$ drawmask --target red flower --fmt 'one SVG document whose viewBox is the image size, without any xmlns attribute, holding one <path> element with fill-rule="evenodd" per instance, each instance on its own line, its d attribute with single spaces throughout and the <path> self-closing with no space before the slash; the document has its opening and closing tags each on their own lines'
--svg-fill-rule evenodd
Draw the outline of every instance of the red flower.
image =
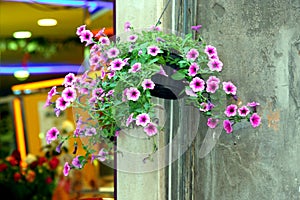
<svg viewBox="0 0 300 200">
<path fill-rule="evenodd" d="M 1 163 L 0 166 L 0 172 L 1 172 L 7 169 L 8 167 L 6 163 Z"/>
<path fill-rule="evenodd" d="M 21 156 L 19 151 L 18 150 L 14 150 L 11 155 L 15 160 L 17 160 L 18 163 L 22 162 L 21 161 Z"/>
<path fill-rule="evenodd" d="M 51 169 L 55 169 L 59 164 L 59 159 L 57 157 L 53 157 L 49 162 L 49 165 Z"/>
<path fill-rule="evenodd" d="M 53 180 L 52 179 L 50 176 L 48 176 L 45 181 L 47 185 L 48 184 L 51 184 Z"/>
<path fill-rule="evenodd" d="M 38 163 L 38 161 L 33 161 L 30 165 L 30 167 L 29 165 L 30 169 L 33 169 L 37 167 Z"/>
<path fill-rule="evenodd" d="M 18 160 L 14 159 L 16 158 L 12 156 L 8 156 L 6 159 L 12 166 L 16 166 L 20 164 L 19 163 Z"/>
<path fill-rule="evenodd" d="M 38 165 L 40 166 L 48 160 L 44 157 L 39 157 L 38 160 Z"/>
<path fill-rule="evenodd" d="M 17 182 L 21 179 L 22 176 L 21 175 L 19 172 L 16 172 L 14 175 L 14 181 Z"/>
</svg>

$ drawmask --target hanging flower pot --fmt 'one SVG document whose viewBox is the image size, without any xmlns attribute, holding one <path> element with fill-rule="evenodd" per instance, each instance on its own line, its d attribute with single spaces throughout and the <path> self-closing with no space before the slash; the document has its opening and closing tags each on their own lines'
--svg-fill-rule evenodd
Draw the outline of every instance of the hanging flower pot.
<svg viewBox="0 0 300 200">
<path fill-rule="evenodd" d="M 254 128 L 260 125 L 260 117 L 256 112 L 256 107 L 260 104 L 255 102 L 242 105 L 236 103 L 227 103 L 237 99 L 237 87 L 230 81 L 223 81 L 220 76 L 223 66 L 215 47 L 205 43 L 201 37 L 194 39 L 192 33 L 181 37 L 174 34 L 161 31 L 159 27 L 154 26 L 149 29 L 136 32 L 130 23 L 125 23 L 125 37 L 117 37 L 111 41 L 104 33 L 103 29 L 95 35 L 83 25 L 78 28 L 76 33 L 84 44 L 90 48 L 88 66 L 84 73 L 76 76 L 71 73 L 67 75 L 63 84 L 65 88 L 61 93 L 57 92 L 55 87 L 51 89 L 46 102 L 46 106 L 52 105 L 58 115 L 68 107 L 81 109 L 87 116 L 83 118 L 78 112 L 75 116 L 77 124 L 73 137 L 84 137 L 88 142 L 84 147 L 86 154 L 82 155 L 76 155 L 72 163 L 66 163 L 64 172 L 67 176 L 71 168 L 81 169 L 89 158 L 103 161 L 112 158 L 115 150 L 115 139 L 119 134 L 120 130 L 136 126 L 142 128 L 145 134 L 149 139 L 154 137 L 164 128 L 155 122 L 157 118 L 155 111 L 156 104 L 151 99 L 155 97 L 172 100 L 186 97 L 188 104 L 193 106 L 208 118 L 207 124 L 210 129 L 222 126 L 226 133 L 232 133 L 234 124 L 243 121 L 249 121 Z M 65 142 L 70 136 L 65 137 L 56 132 L 48 131 L 46 138 L 48 143 L 58 139 Z M 88 148 L 100 143 L 105 143 L 107 147 L 99 149 Z M 199 28 L 192 28 L 194 35 L 198 35 Z M 58 97 L 52 102 L 54 96 Z"/>
<path fill-rule="evenodd" d="M 185 87 L 188 86 L 188 85 L 185 79 L 179 80 L 172 78 L 172 74 L 173 76 L 180 68 L 180 66 L 176 63 L 174 63 L 174 60 L 178 59 L 182 59 L 182 57 L 177 54 L 173 53 L 168 54 L 164 52 L 163 56 L 169 57 L 170 61 L 166 62 L 166 64 L 165 65 L 161 65 L 161 70 L 157 73 L 152 76 L 151 79 L 155 84 L 154 89 L 149 92 L 152 96 L 164 99 L 169 99 L 173 100 L 182 98 L 185 94 Z"/>
</svg>

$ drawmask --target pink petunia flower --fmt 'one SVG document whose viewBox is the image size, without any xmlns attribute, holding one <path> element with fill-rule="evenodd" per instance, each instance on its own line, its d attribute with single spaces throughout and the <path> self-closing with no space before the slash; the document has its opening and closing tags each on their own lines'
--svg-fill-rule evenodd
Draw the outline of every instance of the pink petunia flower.
<svg viewBox="0 0 300 200">
<path fill-rule="evenodd" d="M 125 64 L 126 65 L 130 66 L 129 65 L 129 63 L 128 62 L 130 58 L 124 58 L 123 61 Z"/>
<path fill-rule="evenodd" d="M 82 25 L 78 27 L 77 27 L 76 31 L 76 35 L 80 36 L 82 32 L 82 31 L 86 30 L 86 25 Z"/>
<path fill-rule="evenodd" d="M 76 156 L 72 161 L 72 165 L 77 168 L 82 168 L 83 166 L 84 165 L 80 162 L 79 157 L 80 156 Z"/>
<path fill-rule="evenodd" d="M 79 37 L 82 43 L 85 42 L 86 42 L 86 45 L 84 46 L 87 46 L 93 43 L 93 33 L 89 30 L 83 30 L 80 35 Z"/>
<path fill-rule="evenodd" d="M 216 71 L 220 72 L 222 70 L 223 64 L 220 60 L 214 59 L 212 60 L 211 60 L 207 63 L 209 64 L 207 64 L 211 71 Z"/>
<path fill-rule="evenodd" d="M 59 130 L 55 127 L 53 127 L 47 131 L 46 136 L 46 143 L 49 144 L 53 141 L 56 140 L 59 134 Z"/>
<path fill-rule="evenodd" d="M 136 42 L 137 38 L 138 40 L 138 36 L 134 34 L 135 35 L 132 35 L 128 36 L 128 40 L 127 38 L 128 41 L 133 43 Z"/>
<path fill-rule="evenodd" d="M 210 76 L 207 81 L 207 83 L 212 82 L 217 82 L 219 84 L 220 83 L 220 79 L 215 76 Z"/>
<path fill-rule="evenodd" d="M 210 45 L 207 45 L 205 48 L 204 52 L 205 52 L 210 59 L 212 59 L 212 56 L 217 56 L 217 51 L 215 47 Z"/>
<path fill-rule="evenodd" d="M 188 70 L 188 75 L 194 77 L 197 73 L 200 68 L 199 68 L 198 64 L 194 62 L 194 63 L 191 64 Z"/>
<path fill-rule="evenodd" d="M 95 37 L 106 36 L 105 33 L 105 28 L 103 28 L 97 32 L 95 36 Z"/>
<path fill-rule="evenodd" d="M 143 83 L 142 81 L 142 86 L 144 90 L 149 89 L 153 90 L 155 86 L 154 82 L 150 79 L 144 79 Z"/>
<path fill-rule="evenodd" d="M 261 105 L 257 102 L 250 102 L 246 105 L 250 107 L 255 107 L 259 105 Z"/>
<path fill-rule="evenodd" d="M 64 165 L 63 172 L 64 176 L 68 176 L 69 172 L 71 168 L 68 162 L 67 161 Z"/>
<path fill-rule="evenodd" d="M 138 115 L 137 114 L 136 121 L 136 125 L 145 127 L 150 121 L 150 118 L 148 114 L 147 113 L 143 113 Z"/>
<path fill-rule="evenodd" d="M 217 81 L 210 81 L 208 82 L 207 80 L 207 86 L 206 91 L 210 93 L 215 93 L 217 89 L 218 90 L 219 89 L 219 85 Z"/>
<path fill-rule="evenodd" d="M 253 128 L 254 126 L 254 128 L 258 126 L 259 126 L 261 122 L 261 118 L 257 113 L 253 113 L 251 117 L 250 118 L 250 122 Z"/>
<path fill-rule="evenodd" d="M 147 48 L 147 53 L 153 56 L 155 56 L 160 52 L 160 48 L 154 45 L 150 46 Z"/>
<path fill-rule="evenodd" d="M 110 49 L 107 51 L 107 54 L 108 58 L 114 58 L 118 56 L 120 52 L 118 48 L 114 47 Z"/>
<path fill-rule="evenodd" d="M 252 108 L 255 113 L 256 111 L 256 109 L 258 105 L 261 105 L 257 102 L 253 102 L 255 101 L 248 103 L 247 102 L 247 106 L 251 107 Z"/>
<path fill-rule="evenodd" d="M 56 108 L 62 111 L 63 110 L 65 110 L 70 104 L 70 102 L 69 101 L 65 101 L 63 97 L 60 97 L 56 99 Z"/>
<path fill-rule="evenodd" d="M 192 26 L 191 25 L 191 30 L 193 30 L 197 32 L 199 31 L 202 26 L 203 25 L 198 24 L 200 25 Z"/>
<path fill-rule="evenodd" d="M 57 94 L 56 87 L 57 86 L 53 86 L 49 92 L 48 93 L 48 97 L 46 98 L 51 98 L 55 95 Z"/>
<path fill-rule="evenodd" d="M 192 60 L 193 61 L 198 58 L 199 54 L 199 51 L 198 53 L 197 49 L 192 48 L 192 50 L 191 48 L 187 54 L 186 53 L 186 57 L 188 60 Z"/>
<path fill-rule="evenodd" d="M 94 54 L 94 55 L 90 57 L 89 62 L 90 65 L 97 65 L 100 61 L 100 56 L 96 54 Z"/>
<path fill-rule="evenodd" d="M 130 31 L 131 27 L 131 23 L 127 21 L 126 23 L 125 21 L 124 28 L 125 33 L 126 32 Z"/>
<path fill-rule="evenodd" d="M 101 68 L 100 72 L 101 70 L 101 73 L 100 78 L 103 79 L 105 78 L 106 74 L 105 69 L 103 68 Z"/>
<path fill-rule="evenodd" d="M 166 77 L 168 77 L 168 73 L 167 75 L 166 73 L 162 66 L 160 64 L 160 71 L 157 73 Z"/>
<path fill-rule="evenodd" d="M 155 31 L 161 31 L 161 28 L 159 26 L 151 25 L 150 28 L 150 30 Z"/>
<path fill-rule="evenodd" d="M 229 121 L 231 120 L 224 120 L 223 123 L 223 127 L 228 135 L 229 134 L 233 131 L 232 125 L 232 122 Z"/>
<path fill-rule="evenodd" d="M 115 71 L 109 71 L 111 72 L 107 73 L 108 78 L 110 79 L 114 77 L 115 75 Z"/>
<path fill-rule="evenodd" d="M 50 98 L 47 98 L 43 106 L 43 108 L 45 108 L 51 105 L 52 103 Z"/>
<path fill-rule="evenodd" d="M 62 84 L 63 85 L 66 87 L 69 86 L 73 86 L 75 84 L 76 80 L 75 74 L 74 73 L 70 73 L 65 76 L 64 81 Z"/>
<path fill-rule="evenodd" d="M 233 104 L 229 105 L 228 105 L 225 111 L 226 112 L 224 112 L 227 117 L 235 116 L 237 112 L 237 105 Z"/>
<path fill-rule="evenodd" d="M 219 58 L 217 54 L 213 55 L 212 55 L 208 58 L 211 60 L 219 60 Z"/>
<path fill-rule="evenodd" d="M 140 96 L 140 92 L 137 88 L 133 87 L 132 87 L 128 89 L 126 93 L 126 95 L 128 100 L 136 101 L 138 100 Z"/>
<path fill-rule="evenodd" d="M 113 60 L 110 65 L 111 69 L 111 70 L 116 71 L 116 70 L 120 70 L 124 67 L 126 63 L 123 61 L 121 60 L 123 59 L 118 58 L 114 60 Z"/>
<path fill-rule="evenodd" d="M 94 46 L 93 44 L 90 50 L 91 55 L 93 53 L 94 54 L 99 52 L 100 50 L 100 48 L 98 44 L 94 44 Z"/>
<path fill-rule="evenodd" d="M 144 130 L 148 136 L 151 136 L 156 135 L 158 130 L 157 129 L 156 125 L 153 123 L 149 123 L 144 129 Z"/>
<path fill-rule="evenodd" d="M 85 136 L 92 136 L 97 134 L 97 132 L 96 128 L 92 127 L 90 128 L 86 128 L 85 131 Z"/>
<path fill-rule="evenodd" d="M 132 112 L 128 118 L 127 117 L 126 123 L 126 127 L 128 127 L 129 126 L 132 121 L 133 123 L 133 114 Z"/>
<path fill-rule="evenodd" d="M 61 95 L 64 100 L 68 102 L 74 102 L 77 96 L 76 91 L 73 87 L 68 87 L 63 90 Z"/>
<path fill-rule="evenodd" d="M 227 81 L 229 82 L 223 82 L 223 89 L 227 95 L 228 94 L 236 95 L 237 88 L 236 87 L 231 81 Z"/>
<path fill-rule="evenodd" d="M 189 85 L 193 91 L 194 92 L 196 92 L 203 91 L 205 87 L 205 83 L 204 80 L 200 79 L 202 78 L 196 77 L 194 78 L 193 78 Z"/>
<path fill-rule="evenodd" d="M 213 129 L 214 128 L 218 125 L 219 121 L 219 119 L 212 118 L 208 118 L 207 125 L 209 127 Z"/>
<path fill-rule="evenodd" d="M 206 102 L 202 102 L 200 105 L 200 106 L 199 110 L 203 112 L 206 112 L 210 110 L 208 104 Z"/>
<path fill-rule="evenodd" d="M 130 45 L 128 49 L 128 53 L 129 51 L 130 53 L 134 50 L 135 46 L 134 45 Z M 140 55 L 140 54 L 139 53 L 139 55 Z"/>
<path fill-rule="evenodd" d="M 120 130 L 116 130 L 115 133 L 115 137 L 119 137 L 120 133 Z"/>
<path fill-rule="evenodd" d="M 163 38 L 159 37 L 157 37 L 156 40 L 158 42 L 165 42 L 165 40 Z"/>
<path fill-rule="evenodd" d="M 126 102 L 127 100 L 126 96 L 127 98 L 127 94 L 128 88 L 126 88 L 123 90 L 122 97 L 122 102 Z"/>
<path fill-rule="evenodd" d="M 99 99 L 104 96 L 104 90 L 101 88 L 97 88 L 93 89 L 92 93 L 92 97 L 94 97 L 98 99 Z"/>
<path fill-rule="evenodd" d="M 129 70 L 127 71 L 130 73 L 135 73 L 139 71 L 140 71 L 141 67 L 141 63 L 138 62 L 138 63 L 133 64 Z"/>
<path fill-rule="evenodd" d="M 78 127 L 73 131 L 73 135 L 76 137 L 80 137 L 79 136 L 84 134 L 84 132 L 82 128 L 78 128 Z"/>
<path fill-rule="evenodd" d="M 197 97 L 197 94 L 194 92 L 193 91 L 191 88 L 186 87 L 185 89 L 185 93 L 189 96 Z"/>
<path fill-rule="evenodd" d="M 57 118 L 58 116 L 59 118 L 59 116 L 61 112 L 62 111 L 58 108 L 54 108 L 54 112 Z"/>
<path fill-rule="evenodd" d="M 93 107 L 94 107 L 97 102 L 97 98 L 95 97 L 91 97 L 91 99 L 90 97 L 88 101 L 90 106 Z"/>
<path fill-rule="evenodd" d="M 250 112 L 249 108 L 246 106 L 242 106 L 242 107 L 238 109 L 238 114 L 243 117 L 247 116 Z"/>
<path fill-rule="evenodd" d="M 99 152 L 98 151 L 97 159 L 102 162 L 104 162 L 106 159 L 107 153 L 104 148 L 101 148 Z"/>
<path fill-rule="evenodd" d="M 106 95 L 104 96 L 109 97 L 110 97 L 114 95 L 114 89 L 110 90 L 106 93 Z"/>
<path fill-rule="evenodd" d="M 110 45 L 110 40 L 106 37 L 101 37 L 99 40 L 102 45 L 108 45 L 106 46 Z"/>
<path fill-rule="evenodd" d="M 57 94 L 56 87 L 57 86 L 53 86 L 49 92 L 48 93 L 46 101 L 44 105 L 43 104 L 43 108 L 45 108 L 49 106 L 50 104 L 51 106 L 51 100 L 53 96 Z"/>
</svg>

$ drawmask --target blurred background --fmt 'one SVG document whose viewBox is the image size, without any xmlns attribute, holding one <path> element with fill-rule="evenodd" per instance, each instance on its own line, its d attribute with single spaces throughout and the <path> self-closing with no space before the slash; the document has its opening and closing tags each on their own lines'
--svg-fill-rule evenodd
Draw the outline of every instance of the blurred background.
<svg viewBox="0 0 300 200">
<path fill-rule="evenodd" d="M 60 125 L 67 132 L 72 132 L 74 125 L 72 111 L 67 111 L 62 121 L 57 121 L 51 110 L 42 108 L 50 88 L 55 85 L 61 85 L 63 77 L 70 72 L 77 73 L 83 63 L 85 50 L 76 34 L 76 28 L 84 24 L 95 33 L 105 27 L 106 34 L 110 36 L 114 35 L 114 0 L 108 0 L 27 0 L 0 0 L 0 7 L 0 159 L 5 159 L 12 154 L 13 150 L 18 149 L 21 157 L 25 159 L 28 155 L 39 156 L 49 155 L 51 147 L 45 152 L 45 132 L 53 125 Z M 101 194 L 105 197 L 113 197 L 113 170 L 97 163 L 94 168 L 87 173 L 83 170 L 80 174 L 75 174 L 69 182 L 69 190 L 58 192 L 55 198 L 60 199 L 71 199 L 78 198 L 84 195 Z M 58 174 L 56 179 L 58 183 L 62 168 L 57 167 Z M 66 191 L 66 197 L 56 197 Z M 63 153 L 68 155 L 68 145 Z M 50 155 L 59 156 L 62 161 L 63 155 Z"/>
</svg>

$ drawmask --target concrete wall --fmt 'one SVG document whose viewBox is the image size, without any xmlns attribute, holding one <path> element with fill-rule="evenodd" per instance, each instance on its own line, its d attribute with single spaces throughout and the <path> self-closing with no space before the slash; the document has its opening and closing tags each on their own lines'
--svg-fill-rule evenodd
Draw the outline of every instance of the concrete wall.
<svg viewBox="0 0 300 200">
<path fill-rule="evenodd" d="M 222 0 L 210 1 L 198 0 L 198 23 L 203 24 L 202 35 L 211 44 L 217 47 L 220 58 L 224 64 L 224 78 L 229 79 L 236 83 L 239 90 L 238 94 L 242 101 L 257 101 L 261 103 L 259 112 L 263 118 L 262 125 L 259 129 L 246 128 L 238 130 L 231 136 L 222 134 L 216 148 L 206 157 L 200 160 L 196 154 L 195 169 L 196 183 L 194 187 L 194 199 L 213 200 L 230 200 L 234 199 L 243 200 L 250 199 L 271 200 L 300 200 L 300 65 L 300 0 L 287 1 L 283 0 L 252 0 L 248 1 L 234 0 L 230 1 Z M 195 143 L 196 148 L 201 145 L 201 136 Z"/>
<path fill-rule="evenodd" d="M 116 34 L 120 34 L 124 32 L 124 23 L 128 21 L 130 22 L 132 26 L 136 29 L 141 29 L 148 28 L 152 25 L 156 24 L 162 11 L 163 7 L 163 1 L 155 0 L 148 1 L 146 0 L 116 0 Z"/>
<path fill-rule="evenodd" d="M 204 122 L 201 126 L 193 143 L 182 157 L 165 169 L 169 171 L 165 179 L 169 184 L 161 184 L 159 178 L 149 179 L 154 185 L 157 180 L 158 186 L 165 187 L 165 199 L 210 200 L 250 200 L 254 199 L 265 200 L 300 200 L 300 70 L 300 0 L 229 0 L 216 0 L 212 1 L 202 0 L 193 0 L 189 1 L 179 0 L 172 2 L 164 16 L 165 24 L 169 28 L 174 27 L 182 32 L 186 30 L 185 25 L 202 24 L 201 34 L 208 43 L 217 47 L 220 59 L 224 62 L 223 73 L 224 79 L 233 81 L 238 86 L 238 96 L 243 102 L 258 101 L 261 105 L 258 112 L 262 117 L 262 125 L 257 130 L 249 127 L 239 129 L 230 136 L 223 132 L 215 148 L 204 158 L 199 158 L 199 150 L 206 133 L 206 128 Z M 117 1 L 117 24 L 120 29 L 125 21 L 132 21 L 134 26 L 141 28 L 155 23 L 162 7 L 161 2 L 165 5 L 166 1 L 148 1 Z M 153 193 L 146 188 L 138 189 L 136 183 L 131 186 L 131 190 L 144 199 L 154 197 Z M 128 181 L 128 188 L 138 177 L 143 183 L 147 178 L 123 174 L 123 179 L 120 175 L 117 182 Z M 122 199 L 122 193 L 118 189 L 118 199 Z M 133 12 L 139 9 L 146 12 Z M 184 10 L 188 11 L 185 16 Z"/>
</svg>

